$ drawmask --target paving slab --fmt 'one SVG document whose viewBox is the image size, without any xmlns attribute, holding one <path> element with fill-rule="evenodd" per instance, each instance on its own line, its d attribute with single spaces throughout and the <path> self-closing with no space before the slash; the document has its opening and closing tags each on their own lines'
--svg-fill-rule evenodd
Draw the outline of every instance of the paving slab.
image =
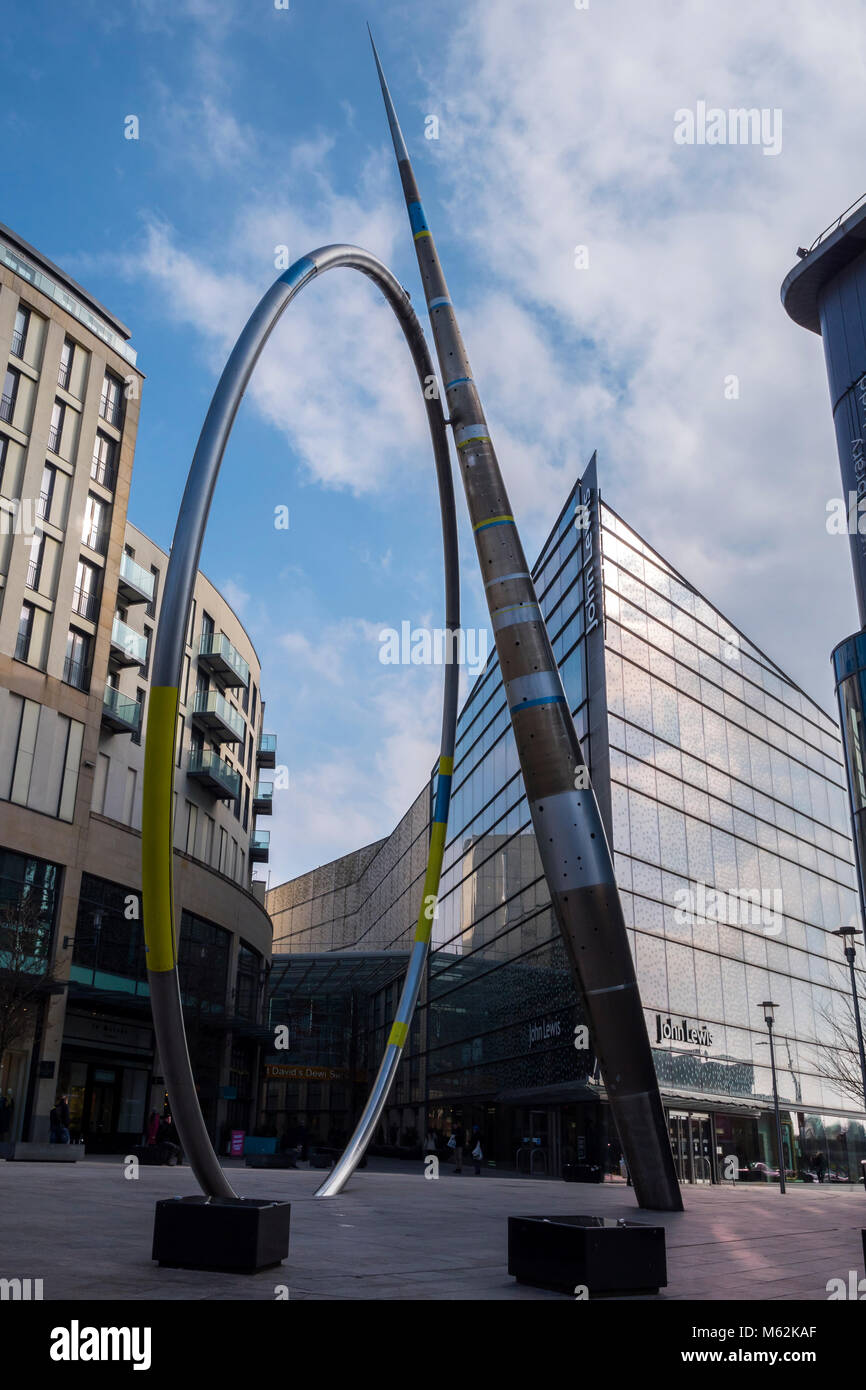
<svg viewBox="0 0 866 1390">
<path fill-rule="evenodd" d="M 860 1186 L 792 1185 L 784 1196 L 772 1187 L 698 1187 L 684 1190 L 684 1213 L 640 1212 L 632 1190 L 621 1183 L 569 1184 L 540 1178 L 444 1173 L 439 1180 L 425 1180 L 422 1165 L 373 1166 L 359 1173 L 339 1198 L 315 1201 L 313 1194 L 323 1175 L 319 1171 L 230 1168 L 229 1176 L 239 1195 L 289 1200 L 292 1204 L 290 1255 L 282 1266 L 250 1276 L 161 1269 L 150 1258 L 155 1202 L 164 1197 L 191 1195 L 199 1190 L 189 1168 L 140 1167 L 136 1179 L 125 1178 L 123 1160 L 102 1157 L 62 1166 L 0 1162 L 0 1278 L 42 1278 L 45 1300 L 275 1300 L 279 1286 L 288 1288 L 289 1300 L 561 1300 L 563 1295 L 519 1285 L 507 1275 L 507 1218 L 511 1215 L 590 1214 L 665 1226 L 669 1285 L 652 1300 L 763 1301 L 827 1299 L 827 1280 L 864 1274 L 861 1231 L 866 1224 L 866 1194 Z"/>
</svg>

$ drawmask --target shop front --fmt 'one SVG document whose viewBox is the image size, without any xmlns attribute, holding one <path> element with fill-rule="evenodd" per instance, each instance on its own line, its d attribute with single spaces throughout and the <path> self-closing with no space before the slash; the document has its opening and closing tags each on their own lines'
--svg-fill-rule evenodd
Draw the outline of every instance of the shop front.
<svg viewBox="0 0 866 1390">
<path fill-rule="evenodd" d="M 123 1152 L 140 1143 L 145 1132 L 151 1099 L 153 1051 L 153 1035 L 151 1027 L 121 1019 L 77 1013 L 70 1009 L 67 1013 L 57 1092 L 69 1096 L 71 1142 L 82 1141 L 91 1152 Z"/>
<path fill-rule="evenodd" d="M 714 1111 L 707 1106 L 669 1103 L 666 1108 L 670 1138 L 678 1179 L 684 1184 L 779 1182 L 779 1175 L 775 1111 L 746 1107 L 736 1110 L 729 1103 L 725 1110 Z M 861 1176 L 861 1161 L 866 1158 L 866 1136 L 862 1122 L 855 1118 L 827 1117 L 784 1108 L 780 1112 L 785 1181 L 822 1182 L 856 1182 Z"/>
<path fill-rule="evenodd" d="M 515 1089 L 500 1092 L 493 1101 L 467 1098 L 451 1103 L 438 1101 L 427 1108 L 427 1126 L 442 1148 L 455 1128 L 462 1126 L 469 1138 L 477 1131 L 481 1138 L 485 1165 L 536 1177 L 561 1177 L 566 1165 L 579 1164 L 597 1168 L 603 1173 L 619 1173 L 620 1149 L 605 1106 L 597 1093 L 583 1082 L 571 1082 L 553 1086 Z"/>
</svg>

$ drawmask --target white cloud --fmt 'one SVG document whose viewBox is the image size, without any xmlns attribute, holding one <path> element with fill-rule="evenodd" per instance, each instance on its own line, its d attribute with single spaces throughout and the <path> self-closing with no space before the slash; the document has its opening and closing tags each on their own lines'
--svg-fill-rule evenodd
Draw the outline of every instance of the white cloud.
<svg viewBox="0 0 866 1390">
<path fill-rule="evenodd" d="M 232 579 L 226 579 L 220 586 L 220 592 L 230 606 L 239 617 L 243 616 L 251 597 L 250 593 Z"/>
<path fill-rule="evenodd" d="M 443 69 L 434 74 L 444 121 L 433 152 L 453 197 L 446 219 L 428 208 L 432 224 L 473 239 L 483 288 L 463 311 L 467 341 L 509 487 L 531 551 L 562 502 L 563 486 L 598 445 L 603 491 L 629 521 L 820 698 L 828 699 L 827 650 L 855 623 L 846 546 L 827 541 L 824 502 L 840 488 L 820 346 L 787 319 L 777 293 L 798 241 L 807 241 L 860 190 L 851 186 L 851 132 L 857 128 L 863 50 L 853 2 L 827 7 L 680 4 L 665 11 L 630 0 L 586 11 L 508 0 L 500 5 L 462 8 Z M 700 99 L 721 106 L 782 107 L 784 136 L 781 155 L 767 159 L 756 147 L 682 147 L 673 142 L 674 112 Z M 740 378 L 740 399 L 724 399 L 724 377 L 733 372 Z M 589 270 L 573 268 L 575 245 L 589 246 Z"/>
<path fill-rule="evenodd" d="M 378 660 L 380 623 L 357 619 L 324 628 L 320 639 L 298 631 L 281 635 L 279 646 L 287 655 L 285 668 L 279 659 L 270 661 L 268 676 L 271 704 L 276 701 L 284 719 L 277 758 L 289 767 L 289 790 L 275 796 L 270 882 L 276 883 L 388 834 L 421 790 L 438 752 L 441 727 L 442 669 L 434 667 L 383 666 Z"/>
<path fill-rule="evenodd" d="M 824 531 L 825 501 L 840 489 L 820 343 L 787 320 L 777 293 L 795 252 L 861 190 L 851 186 L 853 132 L 859 130 L 864 42 L 854 0 L 838 0 L 833 8 L 737 1 L 715 8 L 690 0 L 666 8 L 625 0 L 583 11 L 527 0 L 453 6 L 454 30 L 436 20 L 442 42 L 426 50 L 409 140 L 452 290 L 527 552 L 534 555 L 578 471 L 598 447 L 603 492 L 614 507 L 811 693 L 830 704 L 827 652 L 855 624 L 847 546 Z M 271 701 L 285 728 L 292 789 L 275 810 L 273 882 L 387 833 L 424 783 L 437 748 L 441 673 L 377 666 L 371 623 L 347 619 L 283 634 L 265 668 Z M 276 331 L 254 374 L 249 403 L 285 435 L 314 483 L 402 500 L 407 479 L 430 466 L 426 427 L 415 377 L 392 315 L 360 277 L 341 272 L 305 289 Z M 244 199 L 214 242 L 192 247 L 169 224 L 151 223 L 137 264 L 177 322 L 196 335 L 204 358 L 217 371 L 273 270 L 274 246 L 288 243 L 291 257 L 351 237 L 388 261 L 407 258 L 407 231 L 383 127 L 383 139 L 351 184 L 331 176 L 334 132 L 311 130 L 291 144 L 277 189 Z M 673 142 L 674 112 L 701 99 L 717 105 L 782 108 L 784 146 L 776 159 L 753 147 L 682 147 Z M 474 556 L 465 550 L 464 622 L 478 620 L 480 588 Z M 244 151 L 247 133 L 225 102 L 228 150 Z M 447 206 L 431 201 L 421 154 L 434 161 Z M 418 111 L 440 114 L 440 139 L 424 142 Z M 574 268 L 574 247 L 589 247 L 589 269 Z M 739 377 L 739 400 L 725 400 L 725 377 Z"/>
</svg>

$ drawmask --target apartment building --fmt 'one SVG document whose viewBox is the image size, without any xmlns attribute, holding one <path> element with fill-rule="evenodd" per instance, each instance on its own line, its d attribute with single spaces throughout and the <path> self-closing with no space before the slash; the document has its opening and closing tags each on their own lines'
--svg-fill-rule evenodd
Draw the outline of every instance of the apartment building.
<svg viewBox="0 0 866 1390">
<path fill-rule="evenodd" d="M 25 1032 L 8 1041 L 0 1061 L 0 1089 L 12 1106 L 7 1139 L 44 1137 L 57 1090 L 69 1093 L 73 1133 L 93 1148 L 122 1150 L 139 1137 L 150 1109 L 162 1110 L 165 1094 L 151 1027 L 140 906 L 141 790 L 150 662 L 168 555 L 126 519 L 143 379 L 127 328 L 90 294 L 18 236 L 0 224 L 0 366 L 5 365 L 0 420 L 0 973 L 42 976 Z M 199 574 L 189 626 L 178 727 L 174 830 L 176 901 L 183 989 L 202 1102 L 215 1139 L 228 1126 L 246 1127 L 255 1090 L 261 993 L 270 953 L 271 927 L 251 871 L 267 859 L 268 833 L 256 824 L 270 810 L 272 786 L 259 780 L 259 768 L 275 765 L 275 740 L 261 736 L 263 710 L 260 662 L 243 625 L 213 585 Z"/>
</svg>

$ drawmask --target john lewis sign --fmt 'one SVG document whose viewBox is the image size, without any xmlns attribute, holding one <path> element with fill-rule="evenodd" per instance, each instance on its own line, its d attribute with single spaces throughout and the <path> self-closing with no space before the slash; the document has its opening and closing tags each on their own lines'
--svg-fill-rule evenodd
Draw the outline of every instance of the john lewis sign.
<svg viewBox="0 0 866 1390">
<path fill-rule="evenodd" d="M 701 1046 L 712 1046 L 713 1036 L 706 1024 L 694 1023 L 685 1018 L 675 1021 L 671 1018 L 656 1015 L 656 1042 L 672 1041 L 688 1043 Z"/>
</svg>

